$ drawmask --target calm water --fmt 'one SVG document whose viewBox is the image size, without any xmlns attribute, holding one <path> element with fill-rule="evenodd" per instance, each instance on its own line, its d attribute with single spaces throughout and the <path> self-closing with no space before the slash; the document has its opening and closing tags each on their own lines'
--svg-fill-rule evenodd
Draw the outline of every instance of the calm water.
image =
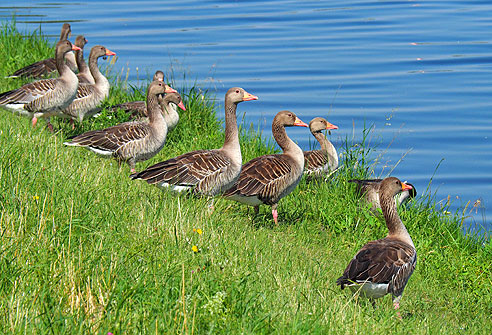
<svg viewBox="0 0 492 335">
<path fill-rule="evenodd" d="M 270 137 L 270 123 L 275 113 L 285 108 L 291 110 L 306 122 L 317 116 L 323 116 L 340 127 L 330 137 L 338 148 L 346 136 L 360 138 L 364 124 L 373 126 L 371 144 L 378 144 L 378 153 L 383 154 L 375 173 L 385 176 L 402 159 L 391 174 L 413 183 L 419 191 L 424 191 L 432 177 L 431 189 L 440 201 L 452 197 L 454 209 L 480 201 L 468 223 L 472 226 L 485 224 L 486 230 L 492 230 L 492 141 L 492 96 L 492 34 L 492 4 L 488 1 L 191 1 L 116 1 L 112 2 L 86 1 L 59 4 L 51 2 L 21 1 L 3 3 L 0 12 L 3 20 L 9 20 L 15 12 L 19 30 L 33 30 L 41 26 L 43 32 L 57 39 L 62 22 L 71 22 L 73 35 L 85 34 L 90 46 L 101 44 L 116 52 L 119 58 L 114 70 L 119 73 L 129 68 L 129 80 L 134 83 L 159 69 L 166 70 L 172 63 L 179 88 L 182 73 L 186 73 L 187 83 L 215 89 L 220 100 L 228 87 L 241 86 L 261 98 L 257 102 L 240 105 L 239 110 L 246 113 L 246 121 L 261 127 L 265 137 Z M 309 132 L 296 127 L 287 131 L 305 149 L 313 145 Z"/>
</svg>

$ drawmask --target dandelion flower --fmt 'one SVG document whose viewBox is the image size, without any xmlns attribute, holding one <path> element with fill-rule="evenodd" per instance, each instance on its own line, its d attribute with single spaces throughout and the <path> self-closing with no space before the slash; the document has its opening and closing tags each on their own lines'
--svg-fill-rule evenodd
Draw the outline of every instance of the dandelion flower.
<svg viewBox="0 0 492 335">
<path fill-rule="evenodd" d="M 200 235 L 204 232 L 199 228 L 198 229 L 194 229 L 192 230 Z"/>
<path fill-rule="evenodd" d="M 197 253 L 198 251 L 198 247 L 196 245 L 192 246 L 192 248 L 193 252 Z"/>
<path fill-rule="evenodd" d="M 33 200 L 37 200 L 35 201 L 39 200 L 39 196 L 35 195 L 34 197 L 33 195 Z"/>
</svg>

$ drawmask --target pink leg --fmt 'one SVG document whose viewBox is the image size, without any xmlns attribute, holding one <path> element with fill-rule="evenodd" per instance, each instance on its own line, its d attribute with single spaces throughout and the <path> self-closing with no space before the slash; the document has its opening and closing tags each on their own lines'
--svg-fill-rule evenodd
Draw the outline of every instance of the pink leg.
<svg viewBox="0 0 492 335">
<path fill-rule="evenodd" d="M 274 220 L 275 223 L 278 227 L 278 222 L 277 217 L 278 219 L 278 213 L 276 209 L 272 209 L 272 213 Z"/>
<path fill-rule="evenodd" d="M 208 205 L 209 214 L 212 214 L 213 213 L 215 208 L 214 207 L 214 200 L 212 199 Z"/>
<path fill-rule="evenodd" d="M 38 119 L 35 117 L 33 117 L 32 122 L 32 126 L 35 127 L 36 127 L 36 126 Z"/>
<path fill-rule="evenodd" d="M 131 174 L 136 173 L 136 169 L 135 168 L 131 168 L 131 173 L 133 173 Z"/>
<path fill-rule="evenodd" d="M 400 312 L 398 311 L 399 307 L 399 301 L 394 301 L 393 305 L 395 310 L 396 310 L 396 314 L 398 319 L 401 320 L 402 320 L 402 318 Z"/>
</svg>

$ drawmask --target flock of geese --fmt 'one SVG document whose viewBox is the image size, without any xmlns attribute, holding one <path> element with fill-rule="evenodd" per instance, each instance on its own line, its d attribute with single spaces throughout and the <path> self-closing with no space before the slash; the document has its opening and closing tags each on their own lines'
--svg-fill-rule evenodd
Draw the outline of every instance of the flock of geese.
<svg viewBox="0 0 492 335">
<path fill-rule="evenodd" d="M 192 151 L 153 165 L 140 172 L 135 172 L 135 163 L 155 156 L 164 146 L 168 132 L 176 126 L 179 120 L 178 108 L 186 110 L 179 93 L 164 82 L 164 72 L 157 71 L 147 90 L 146 102 L 136 101 L 115 105 L 111 109 L 122 109 L 140 117 L 137 121 L 128 122 L 104 129 L 89 131 L 75 137 L 64 145 L 84 147 L 100 155 L 112 157 L 129 164 L 132 172 L 130 178 L 144 180 L 148 183 L 177 192 L 187 192 L 208 197 L 222 196 L 254 207 L 257 214 L 261 204 L 271 205 L 274 222 L 278 224 L 277 203 L 293 191 L 305 174 L 312 178 L 325 178 L 338 168 L 338 155 L 334 146 L 321 131 L 339 128 L 320 117 L 314 118 L 308 126 L 291 111 L 278 112 L 272 121 L 272 135 L 284 153 L 260 156 L 243 165 L 236 116 L 238 103 L 259 99 L 238 86 L 230 88 L 225 95 L 225 138 L 223 146 L 219 149 Z M 98 68 L 98 58 L 116 54 L 99 44 L 90 50 L 88 65 L 84 61 L 83 50 L 87 40 L 82 36 L 77 36 L 74 46 L 68 39 L 71 29 L 69 24 L 63 24 L 60 41 L 56 44 L 55 57 L 37 62 L 15 72 L 10 77 L 28 77 L 37 78 L 57 72 L 60 76 L 27 83 L 19 88 L 0 94 L 0 106 L 31 118 L 34 127 L 39 117 L 48 119 L 48 127 L 52 130 L 49 118 L 55 116 L 79 122 L 99 111 L 101 102 L 109 95 L 110 84 Z M 416 265 L 416 250 L 412 240 L 397 212 L 397 203 L 401 203 L 416 194 L 414 187 L 394 177 L 389 177 L 382 180 L 353 180 L 363 198 L 375 209 L 381 209 L 389 231 L 385 238 L 367 243 L 361 248 L 350 262 L 337 283 L 341 288 L 348 287 L 373 300 L 389 293 L 393 296 L 394 308 L 398 309 L 402 293 Z M 291 126 L 309 127 L 312 134 L 320 144 L 321 149 L 305 152 L 288 137 L 285 128 Z"/>
</svg>

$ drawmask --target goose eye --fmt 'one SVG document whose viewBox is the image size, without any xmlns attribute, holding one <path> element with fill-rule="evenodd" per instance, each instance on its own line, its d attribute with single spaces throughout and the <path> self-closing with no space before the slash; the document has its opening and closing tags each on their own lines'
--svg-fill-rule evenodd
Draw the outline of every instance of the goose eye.
<svg viewBox="0 0 492 335">
<path fill-rule="evenodd" d="M 239 94 L 241 92 L 238 90 L 236 90 L 236 93 Z"/>
</svg>

